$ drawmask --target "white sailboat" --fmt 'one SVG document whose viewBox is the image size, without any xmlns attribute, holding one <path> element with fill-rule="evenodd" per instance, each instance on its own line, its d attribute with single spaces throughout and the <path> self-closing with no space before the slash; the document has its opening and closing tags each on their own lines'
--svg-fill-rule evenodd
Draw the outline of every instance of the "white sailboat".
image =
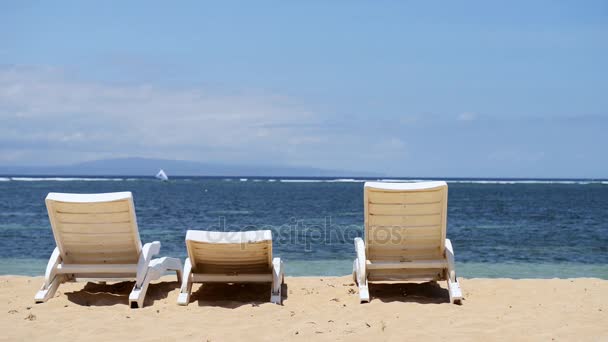
<svg viewBox="0 0 608 342">
<path fill-rule="evenodd" d="M 157 173 L 155 177 L 160 180 L 162 181 L 166 181 L 168 180 L 168 176 L 166 174 L 163 169 L 160 169 L 158 173 Z"/>
</svg>

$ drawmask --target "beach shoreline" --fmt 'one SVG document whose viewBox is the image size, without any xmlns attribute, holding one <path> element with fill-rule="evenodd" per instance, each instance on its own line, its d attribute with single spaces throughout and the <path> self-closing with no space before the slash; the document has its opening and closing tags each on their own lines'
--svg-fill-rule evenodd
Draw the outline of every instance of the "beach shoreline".
<svg viewBox="0 0 608 342">
<path fill-rule="evenodd" d="M 78 340 L 108 340 L 113 339 L 139 341 L 186 340 L 209 341 L 240 340 L 256 341 L 285 339 L 294 340 L 366 340 L 370 339 L 400 341 L 405 339 L 454 340 L 522 340 L 607 340 L 608 334 L 608 280 L 591 278 L 555 279 L 460 279 L 465 299 L 462 305 L 449 304 L 445 282 L 430 283 L 378 284 L 371 286 L 372 302 L 359 305 L 358 291 L 350 276 L 336 277 L 286 277 L 284 305 L 280 306 L 269 303 L 270 287 L 266 284 L 229 285 L 225 284 L 195 285 L 191 302 L 185 307 L 176 305 L 179 286 L 174 276 L 166 276 L 150 285 L 144 309 L 129 309 L 127 297 L 133 286 L 132 282 L 100 284 L 82 282 L 62 284 L 55 297 L 43 304 L 34 304 L 33 296 L 43 282 L 43 277 L 12 276 L 0 276 L 0 301 L 4 308 L 1 323 L 3 334 L 0 340 L 44 340 L 64 338 Z"/>
</svg>

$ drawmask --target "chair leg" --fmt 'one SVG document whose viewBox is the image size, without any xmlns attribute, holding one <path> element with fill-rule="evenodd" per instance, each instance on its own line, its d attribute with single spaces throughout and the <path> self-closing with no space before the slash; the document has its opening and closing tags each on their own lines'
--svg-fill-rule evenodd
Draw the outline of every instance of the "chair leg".
<svg viewBox="0 0 608 342">
<path fill-rule="evenodd" d="M 461 289 L 458 280 L 454 281 L 448 278 L 447 283 L 449 293 L 450 301 L 450 302 L 456 304 L 460 304 L 463 298 Z"/>
<path fill-rule="evenodd" d="M 357 257 L 354 262 L 354 271 L 359 289 L 360 303 L 369 302 L 370 300 L 367 277 L 366 266 L 365 264 L 367 259 L 365 253 L 365 246 L 363 240 L 360 238 L 355 238 L 354 242 L 355 246 L 356 252 Z"/>
<path fill-rule="evenodd" d="M 66 278 L 64 275 L 56 275 L 53 279 L 48 286 L 44 285 L 42 287 L 35 295 L 35 303 L 42 303 L 46 301 L 54 296 L 58 288 L 61 283 L 65 282 Z"/>
<path fill-rule="evenodd" d="M 60 253 L 58 248 L 56 247 L 52 253 L 49 259 L 45 273 L 45 281 L 43 285 L 40 290 L 36 293 L 35 298 L 35 303 L 40 303 L 45 302 L 52 297 L 53 297 L 58 287 L 61 283 L 66 281 L 67 277 L 64 275 L 60 275 L 56 274 L 57 267 L 61 264 L 61 258 Z"/>
<path fill-rule="evenodd" d="M 447 283 L 449 294 L 450 302 L 456 304 L 460 304 L 463 298 L 462 292 L 456 275 L 453 248 L 450 240 L 446 238 L 445 243 L 446 252 L 445 253 L 448 266 L 447 269 Z"/>
<path fill-rule="evenodd" d="M 153 263 L 160 259 L 155 259 L 150 262 L 149 266 L 142 282 L 139 284 L 136 282 L 132 291 L 129 296 L 129 304 L 132 309 L 137 308 L 143 308 L 145 298 L 149 284 L 153 280 L 160 278 L 162 272 L 159 267 L 154 267 Z"/>
<path fill-rule="evenodd" d="M 141 286 L 137 287 L 137 283 L 134 287 L 129 296 L 129 300 L 130 308 L 134 309 L 137 308 L 143 308 L 145 297 L 149 284 L 151 280 L 149 275 L 147 274 L 144 279 Z"/>
<path fill-rule="evenodd" d="M 360 301 L 361 303 L 370 301 L 370 297 L 369 293 L 368 282 L 365 273 L 360 270 L 358 266 L 357 267 L 355 271 L 356 275 L 356 280 L 358 287 L 359 291 Z M 355 263 L 357 266 L 358 262 L 358 259 L 355 259 Z"/>
<path fill-rule="evenodd" d="M 282 285 L 284 281 L 284 273 L 283 264 L 280 258 L 273 258 L 273 279 L 271 291 L 271 302 L 277 304 L 282 305 L 282 295 L 281 291 L 282 289 Z"/>
<path fill-rule="evenodd" d="M 177 304 L 185 306 L 189 304 L 192 287 L 192 275 L 191 277 L 192 268 L 191 263 L 189 257 L 185 261 L 184 266 L 181 283 L 180 293 L 178 294 Z"/>
<path fill-rule="evenodd" d="M 129 297 L 130 308 L 143 308 L 145 296 L 149 285 L 151 281 L 160 279 L 166 271 L 176 271 L 179 275 L 181 268 L 181 262 L 178 258 L 163 257 L 161 258 L 154 259 L 149 262 L 144 279 L 140 284 L 136 283 Z"/>
</svg>

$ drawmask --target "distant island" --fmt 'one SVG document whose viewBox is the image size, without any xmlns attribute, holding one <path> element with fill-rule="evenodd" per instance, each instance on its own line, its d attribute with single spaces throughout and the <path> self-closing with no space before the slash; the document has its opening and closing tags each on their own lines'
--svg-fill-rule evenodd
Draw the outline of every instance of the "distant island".
<svg viewBox="0 0 608 342">
<path fill-rule="evenodd" d="M 256 176 L 261 177 L 265 176 L 272 177 L 280 176 L 291 177 L 327 177 L 346 176 L 369 177 L 380 177 L 384 175 L 377 173 L 356 171 L 323 169 L 308 167 L 263 165 L 248 165 L 205 163 L 192 161 L 143 158 L 117 158 L 89 161 L 70 165 L 52 166 L 0 166 L 0 175 L 26 175 L 105 176 L 154 176 L 160 168 L 164 169 L 169 176 Z"/>
</svg>

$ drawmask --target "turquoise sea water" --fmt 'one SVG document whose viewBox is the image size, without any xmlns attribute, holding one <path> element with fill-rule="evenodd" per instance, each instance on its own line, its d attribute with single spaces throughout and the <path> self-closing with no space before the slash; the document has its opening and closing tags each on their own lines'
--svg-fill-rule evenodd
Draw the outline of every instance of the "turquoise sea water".
<svg viewBox="0 0 608 342">
<path fill-rule="evenodd" d="M 223 178 L 181 177 L 162 183 L 151 178 L 19 177 L 0 177 L 0 274 L 42 275 L 46 262 L 55 245 L 43 200 L 48 192 L 88 193 L 122 191 L 133 191 L 142 242 L 162 241 L 161 255 L 186 257 L 184 238 L 186 229 L 234 230 L 272 229 L 274 237 L 274 253 L 284 259 L 288 275 L 344 275 L 350 273 L 354 256 L 353 238 L 363 235 L 363 181 L 350 179 L 311 179 Z M 466 277 L 547 278 L 558 277 L 596 277 L 608 279 L 608 180 L 448 180 L 449 188 L 448 235 L 454 246 L 459 275 Z"/>
</svg>

